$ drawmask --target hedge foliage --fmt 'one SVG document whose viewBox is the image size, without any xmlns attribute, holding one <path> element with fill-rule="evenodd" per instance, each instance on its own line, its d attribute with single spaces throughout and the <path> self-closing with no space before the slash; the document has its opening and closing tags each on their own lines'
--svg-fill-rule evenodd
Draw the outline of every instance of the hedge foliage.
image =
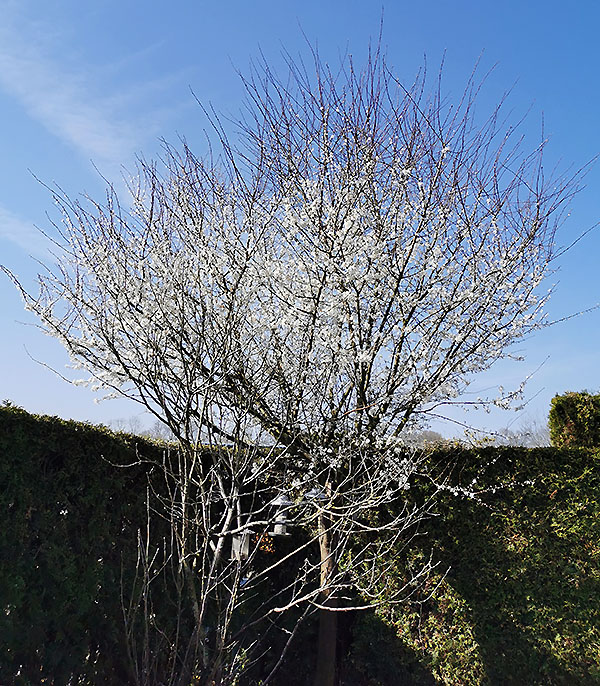
<svg viewBox="0 0 600 686">
<path fill-rule="evenodd" d="M 112 465 L 136 463 L 139 452 L 158 458 L 161 451 L 150 442 L 84 424 L 64 421 L 54 417 L 37 417 L 11 406 L 0 408 L 0 510 L 4 514 L 0 537 L 0 684 L 128 684 L 132 675 L 126 651 L 121 597 L 123 590 L 132 584 L 137 552 L 137 530 L 145 515 L 147 465 L 119 468 Z"/>
<path fill-rule="evenodd" d="M 586 447 L 591 448 L 600 447 L 600 395 L 593 395 L 585 391 L 580 392 L 569 392 L 554 397 L 551 402 L 551 407 L 549 415 L 549 426 L 552 445 L 558 447 Z"/>
<path fill-rule="evenodd" d="M 395 575 L 385 583 L 401 585 L 409 574 L 409 567 L 428 557 L 433 549 L 440 566 L 405 606 L 381 606 L 378 611 L 345 616 L 341 621 L 342 684 L 357 686 L 431 686 L 435 684 L 486 686 L 520 684 L 600 685 L 600 450 L 583 449 L 524 449 L 505 447 L 465 450 L 458 448 L 438 449 L 430 454 L 432 469 L 454 465 L 453 485 L 468 484 L 478 475 L 478 498 L 441 494 L 436 517 L 426 522 L 408 557 L 402 553 L 395 562 Z M 0 504 L 6 517 L 0 532 L 0 684 L 133 684 L 124 631 L 122 596 L 132 586 L 137 552 L 137 531 L 145 517 L 147 478 L 153 479 L 151 464 L 162 456 L 161 447 L 145 440 L 55 418 L 32 416 L 17 408 L 0 408 Z M 290 654 L 278 683 L 302 686 L 310 681 L 316 636 L 315 624 L 309 622 Z M 431 486 L 424 481 L 407 492 L 410 497 L 422 501 Z M 264 671 L 257 663 L 254 675 L 238 686 L 254 686 Z M 150 462 L 123 469 L 112 465 L 134 463 L 142 453 Z"/>
<path fill-rule="evenodd" d="M 468 482 L 475 472 L 474 464 L 491 465 L 479 486 L 499 487 L 496 492 L 482 493 L 478 500 L 444 495 L 439 504 L 438 516 L 427 524 L 428 533 L 411 555 L 425 557 L 433 548 L 440 564 L 438 573 L 433 575 L 419 594 L 421 601 L 398 607 L 382 607 L 376 614 L 358 618 L 350 657 L 365 680 L 352 682 L 372 686 L 407 684 L 426 686 L 433 684 L 483 686 L 560 685 L 569 686 L 600 685 L 600 452 L 585 449 L 525 448 L 489 448 L 463 452 L 459 458 L 461 478 Z M 397 564 L 397 581 L 406 578 L 406 564 Z M 391 666 L 389 676 L 382 675 L 382 662 Z"/>
</svg>

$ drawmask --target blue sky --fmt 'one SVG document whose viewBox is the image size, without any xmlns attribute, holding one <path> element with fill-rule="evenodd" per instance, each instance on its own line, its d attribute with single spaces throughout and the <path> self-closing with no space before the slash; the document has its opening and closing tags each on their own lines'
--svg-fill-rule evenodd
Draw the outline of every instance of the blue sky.
<svg viewBox="0 0 600 686">
<path fill-rule="evenodd" d="M 333 63 L 347 50 L 360 62 L 370 39 L 378 35 L 383 5 L 365 0 L 308 0 L 301 3 L 289 0 L 136 2 L 129 0 L 95 2 L 0 0 L 0 262 L 15 271 L 30 288 L 39 266 L 34 260 L 47 258 L 48 243 L 33 226 L 52 232 L 53 205 L 49 192 L 34 177 L 49 185 L 56 183 L 72 195 L 84 191 L 98 195 L 104 187 L 98 171 L 119 185 L 122 169 L 133 169 L 136 153 L 150 157 L 159 151 L 159 138 L 174 142 L 183 135 L 195 150 L 203 151 L 205 122 L 191 92 L 220 111 L 236 114 L 244 93 L 236 71 L 247 72 L 250 61 L 262 52 L 275 67 L 282 65 L 282 50 L 307 56 L 306 39 L 317 44 L 323 60 Z M 444 90 L 457 96 L 479 58 L 482 73 L 495 65 L 482 96 L 481 107 L 490 107 L 510 88 L 510 106 L 517 117 L 529 110 L 525 132 L 538 137 L 542 119 L 550 140 L 546 165 L 579 168 L 600 152 L 600 44 L 596 38 L 600 15 L 597 3 L 529 2 L 439 1 L 386 3 L 384 7 L 383 44 L 398 76 L 409 83 L 426 58 L 429 71 L 435 73 L 445 53 Z M 119 400 L 95 404 L 91 391 L 67 385 L 36 359 L 64 374 L 68 360 L 59 344 L 37 331 L 8 278 L 0 279 L 0 395 L 31 411 L 102 423 L 139 414 L 139 408 Z M 600 325 L 600 310 L 543 330 L 519 346 L 526 362 L 492 370 L 472 384 L 476 396 L 498 383 L 508 387 L 535 371 L 527 389 L 531 400 L 524 415 L 470 413 L 464 420 L 477 426 L 493 428 L 545 420 L 552 395 L 567 390 L 600 390 L 597 342 Z M 600 232 L 592 232 L 561 259 L 557 291 L 548 309 L 556 320 L 600 302 L 597 261 L 600 254 Z M 559 240 L 566 245 L 600 220 L 599 165 L 586 176 L 586 187 L 576 198 Z"/>
</svg>

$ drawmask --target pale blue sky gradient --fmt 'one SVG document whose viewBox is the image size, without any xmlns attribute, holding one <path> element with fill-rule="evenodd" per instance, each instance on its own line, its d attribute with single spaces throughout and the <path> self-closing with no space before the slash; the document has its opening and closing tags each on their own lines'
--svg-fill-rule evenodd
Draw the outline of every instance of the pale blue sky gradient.
<svg viewBox="0 0 600 686">
<path fill-rule="evenodd" d="M 370 39 L 377 39 L 383 6 L 366 0 L 309 0 L 301 3 L 283 0 L 143 2 L 107 0 L 100 2 L 0 0 L 0 262 L 19 274 L 28 287 L 39 267 L 33 259 L 47 259 L 49 242 L 35 230 L 34 224 L 51 233 L 55 216 L 50 194 L 33 176 L 50 185 L 56 182 L 72 196 L 80 192 L 102 193 L 103 183 L 94 167 L 119 186 L 122 169 L 133 169 L 136 153 L 151 157 L 160 150 L 160 137 L 175 143 L 181 135 L 202 154 L 206 122 L 190 91 L 204 103 L 235 116 L 244 93 L 236 71 L 247 72 L 249 63 L 263 53 L 275 67 L 282 67 L 282 50 L 308 57 L 306 39 L 318 45 L 322 59 L 333 64 L 348 50 L 360 64 Z M 509 104 L 516 117 L 530 111 L 524 132 L 537 143 L 543 115 L 545 134 L 550 137 L 546 165 L 579 168 L 600 152 L 600 43 L 597 38 L 600 13 L 597 3 L 527 2 L 391 2 L 384 6 L 383 44 L 398 76 L 409 84 L 427 57 L 428 70 L 434 76 L 445 53 L 444 91 L 458 97 L 478 58 L 482 74 L 496 65 L 482 93 L 480 107 L 485 111 L 510 88 Z M 90 390 L 69 386 L 31 358 L 38 359 L 64 373 L 67 359 L 59 344 L 39 333 L 7 278 L 0 281 L 0 396 L 33 411 L 101 423 L 140 413 L 138 407 L 116 400 L 95 404 Z M 600 324 L 599 310 L 538 333 L 519 347 L 527 361 L 496 369 L 472 383 L 475 396 L 500 382 L 507 388 L 540 367 L 527 386 L 531 400 L 526 415 L 470 413 L 464 421 L 492 429 L 546 418 L 550 397 L 565 390 L 600 389 L 597 343 Z M 592 232 L 561 259 L 557 291 L 549 308 L 551 318 L 560 318 L 600 302 L 598 267 L 600 233 Z M 576 198 L 560 239 L 565 245 L 600 220 L 600 169 L 596 164 L 586 177 L 586 189 Z"/>
</svg>

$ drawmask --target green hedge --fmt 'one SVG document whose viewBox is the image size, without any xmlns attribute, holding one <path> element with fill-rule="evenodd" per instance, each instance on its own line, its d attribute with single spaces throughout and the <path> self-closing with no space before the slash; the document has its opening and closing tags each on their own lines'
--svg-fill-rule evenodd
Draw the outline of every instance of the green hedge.
<svg viewBox="0 0 600 686">
<path fill-rule="evenodd" d="M 49 417 L 37 417 L 11 406 L 0 408 L 0 510 L 4 514 L 0 534 L 0 682 L 4 684 L 126 684 L 132 679 L 125 643 L 121 596 L 132 583 L 137 551 L 137 528 L 144 522 L 147 465 L 119 469 L 111 465 L 134 463 L 139 453 L 158 458 L 161 451 L 153 444 L 138 438 L 114 434 L 100 428 Z"/>
<path fill-rule="evenodd" d="M 501 487 L 493 493 L 482 494 L 479 500 L 444 495 L 439 504 L 438 517 L 431 520 L 411 557 L 424 559 L 433 548 L 440 566 L 419 594 L 420 602 L 398 607 L 382 607 L 376 614 L 357 617 L 354 642 L 347 659 L 364 679 L 351 681 L 358 686 L 389 686 L 406 683 L 421 686 L 436 684 L 482 686 L 600 685 L 600 451 L 582 449 L 553 449 L 492 448 L 463 452 L 458 459 L 462 482 L 469 483 L 475 464 L 491 464 L 479 486 Z M 406 564 L 396 565 L 397 583 L 406 578 Z"/>
<path fill-rule="evenodd" d="M 433 471 L 454 465 L 453 484 L 469 484 L 478 473 L 479 499 L 441 494 L 437 515 L 426 523 L 407 556 L 400 556 L 389 584 L 403 584 L 410 566 L 434 551 L 440 567 L 410 604 L 341 617 L 342 684 L 357 686 L 464 684 L 479 686 L 502 684 L 600 684 L 600 451 L 585 449 L 525 449 L 507 447 L 472 450 L 438 449 L 429 455 Z M 13 407 L 0 408 L 0 505 L 6 517 L 0 530 L 0 684 L 133 684 L 124 631 L 122 597 L 132 587 L 137 553 L 137 529 L 145 520 L 146 485 L 153 461 L 162 458 L 161 447 L 136 437 L 117 435 L 97 427 L 30 415 Z M 315 623 L 308 623 L 296 644 L 277 683 L 301 686 L 311 677 L 316 635 Z M 254 686 L 273 659 L 272 653 L 254 667 L 255 680 L 248 678 L 238 686 Z M 424 482 L 406 492 L 418 502 L 428 496 L 430 485 Z M 134 462 L 142 454 L 150 462 L 125 469 L 112 466 Z M 166 616 L 171 611 L 166 593 L 156 610 Z"/>
<path fill-rule="evenodd" d="M 549 420 L 550 437 L 553 446 L 560 447 L 586 447 L 591 448 L 600 447 L 600 395 L 593 395 L 585 391 L 576 393 L 570 392 L 556 396 L 552 399 Z"/>
</svg>

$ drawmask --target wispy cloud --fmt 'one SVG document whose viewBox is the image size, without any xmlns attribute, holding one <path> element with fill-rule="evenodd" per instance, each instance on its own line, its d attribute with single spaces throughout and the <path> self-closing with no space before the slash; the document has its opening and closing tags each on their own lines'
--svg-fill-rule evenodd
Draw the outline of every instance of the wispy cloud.
<svg viewBox="0 0 600 686">
<path fill-rule="evenodd" d="M 15 244 L 21 248 L 27 253 L 39 258 L 47 256 L 51 243 L 32 223 L 18 216 L 6 208 L 0 205 L 0 239 L 5 239 Z"/>
<path fill-rule="evenodd" d="M 0 88 L 18 101 L 30 117 L 42 124 L 48 131 L 73 147 L 84 156 L 102 165 L 128 163 L 133 153 L 141 148 L 148 136 L 158 132 L 148 125 L 148 108 L 142 126 L 139 118 L 127 116 L 127 109 L 118 106 L 122 99 L 120 93 L 101 88 L 88 69 L 77 67 L 57 57 L 65 52 L 55 47 L 60 40 L 59 36 L 46 34 L 45 44 L 39 42 L 40 28 L 3 4 L 0 28 Z"/>
<path fill-rule="evenodd" d="M 47 130 L 77 148 L 79 152 L 91 158 L 113 162 L 131 154 L 139 141 L 131 128 L 122 122 L 115 122 L 102 101 L 92 97 L 74 75 L 66 74 L 30 48 L 26 51 L 21 49 L 17 50 L 6 41 L 0 32 L 0 85 L 21 103 L 29 115 L 45 126 Z"/>
</svg>

